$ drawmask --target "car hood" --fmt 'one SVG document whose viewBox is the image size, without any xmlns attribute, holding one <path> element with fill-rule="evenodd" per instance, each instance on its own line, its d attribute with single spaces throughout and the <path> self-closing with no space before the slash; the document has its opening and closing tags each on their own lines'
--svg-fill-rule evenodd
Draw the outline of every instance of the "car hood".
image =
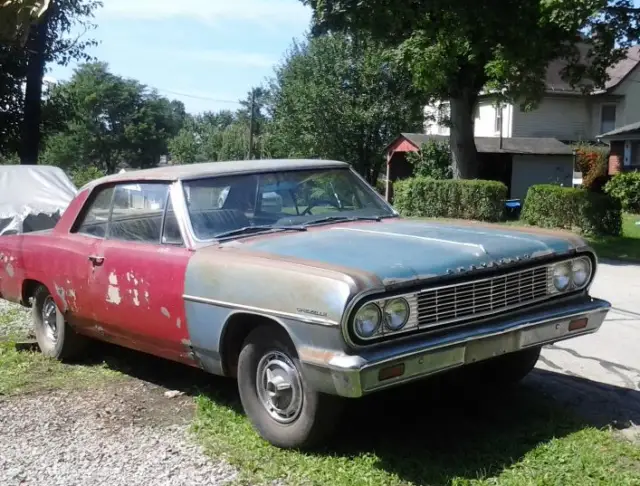
<svg viewBox="0 0 640 486">
<path fill-rule="evenodd" d="M 298 233 L 281 233 L 271 236 L 237 240 L 229 245 L 237 250 L 285 260 L 289 258 L 306 261 L 311 265 L 338 267 L 375 275 L 386 287 L 449 274 L 507 264 L 554 255 L 565 254 L 586 244 L 578 237 L 561 235 L 545 230 L 519 231 L 500 226 L 413 221 L 401 219 L 392 219 L 377 223 L 371 222 L 332 225 Z"/>
</svg>

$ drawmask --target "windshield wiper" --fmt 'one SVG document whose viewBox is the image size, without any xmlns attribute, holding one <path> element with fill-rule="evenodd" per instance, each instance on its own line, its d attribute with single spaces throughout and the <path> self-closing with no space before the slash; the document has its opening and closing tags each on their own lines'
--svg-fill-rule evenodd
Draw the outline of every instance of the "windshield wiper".
<svg viewBox="0 0 640 486">
<path fill-rule="evenodd" d="M 329 216 L 323 218 L 317 219 L 304 224 L 306 226 L 318 224 L 327 222 L 354 221 L 381 221 L 381 216 L 357 216 L 353 217 L 341 216 Z"/>
<path fill-rule="evenodd" d="M 219 239 L 228 237 L 237 236 L 245 234 L 249 234 L 255 232 L 274 230 L 278 230 L 282 231 L 286 230 L 301 231 L 307 231 L 307 228 L 303 226 L 286 226 L 280 225 L 276 226 L 270 225 L 257 225 L 255 226 L 248 226 L 227 231 L 214 235 L 214 239 Z"/>
</svg>

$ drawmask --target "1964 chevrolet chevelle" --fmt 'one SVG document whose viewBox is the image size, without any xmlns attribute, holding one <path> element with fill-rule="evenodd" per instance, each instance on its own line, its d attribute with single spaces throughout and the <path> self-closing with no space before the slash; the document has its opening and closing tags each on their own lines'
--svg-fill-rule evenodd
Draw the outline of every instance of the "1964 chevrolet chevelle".
<svg viewBox="0 0 640 486">
<path fill-rule="evenodd" d="M 80 354 L 88 336 L 202 368 L 213 374 L 236 377 L 244 410 L 263 438 L 280 447 L 304 447 L 316 444 L 329 433 L 345 397 L 358 397 L 462 366 L 482 370 L 485 380 L 504 385 L 520 380 L 535 366 L 542 345 L 598 331 L 611 305 L 587 294 L 596 268 L 596 256 L 581 239 L 543 230 L 530 232 L 479 224 L 448 224 L 403 219 L 345 163 L 313 160 L 262 160 L 179 166 L 120 174 L 100 179 L 81 189 L 53 230 L 0 237 L 0 297 L 33 307 L 33 322 L 40 350 L 51 357 L 68 360 Z"/>
</svg>

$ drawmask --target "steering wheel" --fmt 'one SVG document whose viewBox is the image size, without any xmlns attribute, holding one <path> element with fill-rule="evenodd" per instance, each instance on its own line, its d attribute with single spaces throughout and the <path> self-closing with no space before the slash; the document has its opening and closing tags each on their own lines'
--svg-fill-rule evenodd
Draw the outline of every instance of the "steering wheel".
<svg viewBox="0 0 640 486">
<path fill-rule="evenodd" d="M 309 215 L 313 215 L 312 211 L 311 213 L 311 209 L 312 209 L 320 204 L 324 203 L 329 205 L 338 210 L 338 211 L 342 211 L 342 210 L 334 201 L 328 200 L 319 199 L 317 200 L 311 201 L 309 205 L 301 214 L 302 216 Z"/>
</svg>

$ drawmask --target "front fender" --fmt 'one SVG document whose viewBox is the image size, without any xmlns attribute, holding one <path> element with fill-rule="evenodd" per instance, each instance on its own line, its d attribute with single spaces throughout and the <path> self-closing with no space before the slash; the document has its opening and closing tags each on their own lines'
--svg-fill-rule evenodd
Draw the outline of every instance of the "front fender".
<svg viewBox="0 0 640 486">
<path fill-rule="evenodd" d="M 186 315 L 190 341 L 188 345 L 206 370 L 216 374 L 224 374 L 221 351 L 225 329 L 237 313 L 268 318 L 280 324 L 289 334 L 297 349 L 306 349 L 310 347 L 328 348 L 341 352 L 345 347 L 340 330 L 341 320 L 347 306 L 353 296 L 362 291 L 362 284 L 346 274 L 333 269 L 324 269 L 286 261 L 237 254 L 231 251 L 205 251 L 197 251 L 189 262 L 186 273 L 184 295 Z"/>
</svg>

